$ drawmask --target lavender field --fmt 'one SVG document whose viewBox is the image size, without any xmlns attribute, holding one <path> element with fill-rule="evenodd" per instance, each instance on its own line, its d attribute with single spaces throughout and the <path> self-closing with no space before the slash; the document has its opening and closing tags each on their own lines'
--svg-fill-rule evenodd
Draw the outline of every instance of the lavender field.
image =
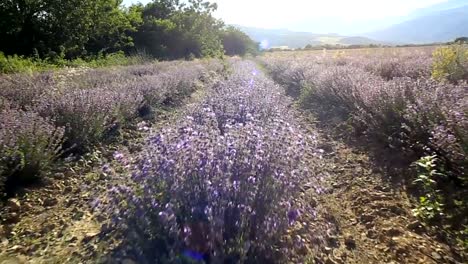
<svg viewBox="0 0 468 264">
<path fill-rule="evenodd" d="M 468 137 L 468 57 L 465 48 L 455 54 L 464 60 L 447 61 L 448 48 L 422 48 L 270 53 L 251 59 L 236 58 L 165 62 L 142 65 L 99 69 L 80 68 L 46 73 L 0 75 L 0 192 L 3 197 L 0 224 L 0 263 L 110 263 L 462 263 L 466 261 Z"/>
</svg>

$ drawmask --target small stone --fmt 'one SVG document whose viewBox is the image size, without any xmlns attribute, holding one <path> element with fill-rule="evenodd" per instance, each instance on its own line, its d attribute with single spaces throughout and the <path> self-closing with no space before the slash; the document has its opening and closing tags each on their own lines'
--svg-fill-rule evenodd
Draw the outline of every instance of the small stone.
<svg viewBox="0 0 468 264">
<path fill-rule="evenodd" d="M 53 224 L 49 224 L 44 226 L 43 227 L 41 231 L 42 234 L 48 233 L 52 231 L 56 226 Z"/>
<path fill-rule="evenodd" d="M 325 262 L 325 264 L 336 264 L 338 263 L 330 258 L 328 258 Z"/>
<path fill-rule="evenodd" d="M 368 222 L 364 223 L 364 224 L 367 229 L 371 229 L 374 228 L 374 223 L 372 222 Z"/>
<path fill-rule="evenodd" d="M 8 246 L 9 242 L 10 241 L 6 238 L 0 238 L 0 245 L 1 245 L 5 248 Z"/>
<path fill-rule="evenodd" d="M 87 232 L 82 241 L 85 243 L 88 243 L 90 241 L 100 233 L 98 232 L 89 232 L 88 234 Z"/>
<path fill-rule="evenodd" d="M 71 193 L 73 190 L 74 189 L 70 186 L 68 186 L 64 188 L 64 194 Z"/>
<path fill-rule="evenodd" d="M 124 259 L 122 262 L 122 264 L 136 264 L 136 262 L 130 259 Z"/>
<path fill-rule="evenodd" d="M 21 206 L 20 202 L 16 199 L 12 198 L 7 201 L 7 205 L 9 208 L 11 212 L 19 212 L 21 210 Z"/>
<path fill-rule="evenodd" d="M 399 236 L 403 234 L 404 233 L 400 230 L 396 228 L 390 227 L 392 228 L 387 228 L 382 230 L 384 231 L 386 235 L 393 237 Z"/>
<path fill-rule="evenodd" d="M 64 173 L 55 173 L 54 177 L 57 179 L 65 179 L 66 177 Z"/>
<path fill-rule="evenodd" d="M 347 248 L 351 250 L 351 249 L 355 249 L 356 247 L 356 242 L 352 236 L 351 235 L 347 235 L 345 239 L 345 244 Z"/>
<path fill-rule="evenodd" d="M 442 259 L 441 255 L 436 252 L 432 252 L 432 258 L 434 258 L 436 260 L 441 260 Z"/>
<path fill-rule="evenodd" d="M 7 250 L 14 252 L 24 252 L 25 250 L 25 248 L 24 247 L 19 245 L 14 245 L 16 246 L 13 246 Z"/>
<path fill-rule="evenodd" d="M 364 214 L 360 216 L 360 220 L 363 222 L 370 222 L 374 220 L 376 218 L 372 215 L 368 214 Z"/>
<path fill-rule="evenodd" d="M 9 214 L 6 220 L 7 223 L 13 224 L 19 222 L 20 220 L 19 214 L 15 212 L 12 212 L 14 213 Z"/>
<path fill-rule="evenodd" d="M 408 224 L 407 227 L 410 231 L 411 230 L 415 231 L 423 229 L 423 227 L 420 221 L 416 220 L 417 221 L 414 221 Z"/>
<path fill-rule="evenodd" d="M 336 236 L 328 235 L 326 236 L 328 237 L 326 237 L 328 245 L 332 247 L 338 247 L 339 245 L 339 241 L 337 237 Z"/>
<path fill-rule="evenodd" d="M 371 239 L 376 239 L 378 236 L 378 234 L 375 230 L 371 229 L 372 230 L 368 230 L 366 236 Z"/>
<path fill-rule="evenodd" d="M 317 207 L 318 202 L 313 198 L 311 198 L 310 201 L 309 205 L 312 207 L 315 207 L 313 208 Z"/>
<path fill-rule="evenodd" d="M 22 255 L 17 255 L 19 256 L 12 257 L 6 258 L 8 259 L 3 259 L 1 263 L 0 261 L 1 264 L 24 264 L 28 263 L 28 262 L 26 257 Z"/>
<path fill-rule="evenodd" d="M 24 210 L 29 211 L 33 209 L 33 206 L 29 203 L 25 202 L 27 203 L 24 203 L 23 208 Z"/>
<path fill-rule="evenodd" d="M 72 237 L 67 237 L 69 238 L 65 239 L 66 242 L 71 243 L 78 241 L 78 238 L 75 236 L 70 236 Z"/>
<path fill-rule="evenodd" d="M 43 206 L 47 206 L 47 207 L 56 205 L 58 202 L 59 201 L 55 198 L 46 198 L 43 202 Z"/>
<path fill-rule="evenodd" d="M 399 255 L 403 255 L 407 253 L 407 249 L 403 247 L 398 247 L 396 250 L 396 254 Z"/>
<path fill-rule="evenodd" d="M 63 172 L 63 177 L 68 179 L 69 178 L 73 178 L 71 177 L 75 176 L 75 172 L 70 170 L 68 172 L 67 170 L 64 174 Z"/>
</svg>

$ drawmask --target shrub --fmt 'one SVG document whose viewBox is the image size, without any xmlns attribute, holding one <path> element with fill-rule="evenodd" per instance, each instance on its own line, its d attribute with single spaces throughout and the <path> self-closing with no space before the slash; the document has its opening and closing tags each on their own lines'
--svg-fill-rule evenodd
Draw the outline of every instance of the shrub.
<svg viewBox="0 0 468 264">
<path fill-rule="evenodd" d="M 168 105 L 178 104 L 200 86 L 199 80 L 209 71 L 219 71 L 223 68 L 217 60 L 189 62 L 167 62 L 155 64 L 95 70 L 86 68 L 43 73 L 4 75 L 0 77 L 1 144 L 0 181 L 2 188 L 7 178 L 19 183 L 28 181 L 32 178 L 37 178 L 47 171 L 58 154 L 82 154 L 99 144 L 105 143 L 109 139 L 114 139 L 119 133 L 122 127 L 134 124 L 143 105 L 148 104 L 152 108 L 162 107 Z M 58 144 L 62 144 L 62 150 L 58 151 Z"/>
<path fill-rule="evenodd" d="M 141 64 L 154 61 L 154 60 L 139 54 L 137 55 L 127 56 L 122 52 L 113 53 L 105 55 L 100 55 L 84 58 L 79 58 L 72 60 L 63 59 L 65 58 L 58 56 L 45 59 L 34 58 L 15 55 L 9 56 L 11 55 L 6 56 L 0 51 L 0 73 L 6 74 L 19 73 L 31 73 L 39 71 L 55 70 L 66 67 L 87 67 L 96 68 L 114 66 L 123 66 Z"/>
<path fill-rule="evenodd" d="M 6 56 L 0 51 L 0 73 L 8 74 L 11 73 L 17 73 L 32 72 L 47 67 L 42 62 L 34 60 L 34 59 L 16 55 L 10 56 Z M 53 68 L 53 65 L 49 65 L 50 68 Z"/>
<path fill-rule="evenodd" d="M 36 105 L 44 95 L 56 89 L 57 83 L 52 73 L 44 73 L 40 74 L 14 74 L 0 77 L 0 95 L 8 100 L 11 104 L 13 106 L 17 108 L 27 108 Z"/>
<path fill-rule="evenodd" d="M 347 66 L 333 66 L 323 68 L 315 74 L 303 81 L 303 89 L 301 97 L 301 102 L 302 106 L 340 117 L 343 121 L 349 118 L 361 108 L 366 108 L 363 101 L 376 93 L 374 91 L 384 83 L 381 79 L 370 74 L 361 69 Z"/>
<path fill-rule="evenodd" d="M 434 156 L 427 156 L 422 158 L 415 163 L 419 167 L 420 173 L 414 183 L 420 186 L 422 190 L 422 194 L 419 198 L 419 204 L 417 208 L 413 210 L 414 215 L 419 217 L 426 221 L 431 220 L 438 218 L 443 215 L 443 211 L 442 196 L 437 188 L 437 178 L 446 176 L 441 173 L 437 171 L 436 164 L 437 160 L 437 156 L 433 155 Z"/>
<path fill-rule="evenodd" d="M 407 77 L 415 79 L 431 76 L 431 65 L 432 61 L 431 57 L 427 56 L 419 52 L 414 53 L 416 54 L 401 56 L 383 56 L 378 59 L 374 58 L 370 59 L 365 59 L 360 63 L 364 63 L 364 67 L 366 70 L 383 78 L 386 80 L 391 80 L 395 78 L 403 77 Z"/>
<path fill-rule="evenodd" d="M 275 99 L 281 94 L 278 87 L 262 75 L 252 71 L 254 67 L 243 63 L 236 65 L 232 78 L 217 84 L 205 101 L 189 110 L 189 115 L 179 124 L 173 125 L 150 137 L 132 176 L 133 184 L 113 188 L 108 196 L 111 201 L 102 204 L 110 215 L 114 227 L 122 228 L 128 244 L 140 262 L 182 262 L 184 257 L 194 260 L 210 259 L 213 263 L 236 262 L 282 262 L 283 252 L 277 249 L 290 224 L 300 216 L 294 200 L 299 196 L 300 183 L 309 175 L 301 158 L 306 148 L 306 141 L 294 124 L 288 124 L 287 102 Z M 272 111 L 262 113 L 258 106 L 269 104 Z M 217 111 L 225 106 L 227 111 Z M 237 96 L 241 97 L 234 101 L 230 100 Z"/>
<path fill-rule="evenodd" d="M 83 153 L 102 141 L 107 130 L 112 128 L 116 125 L 118 109 L 120 104 L 119 99 L 125 99 L 118 94 L 111 90 L 103 89 L 94 89 L 86 90 L 78 89 L 80 90 L 69 91 L 65 93 L 57 93 L 49 97 L 45 97 L 38 107 L 38 111 L 42 116 L 51 117 L 59 127 L 65 127 L 65 148 L 67 151 L 71 150 L 78 153 Z"/>
<path fill-rule="evenodd" d="M 273 58 L 264 60 L 272 74 L 277 74 L 284 83 L 298 83 L 297 88 L 301 90 L 300 102 L 302 107 L 313 110 L 325 124 L 331 125 L 335 130 L 336 125 L 347 125 L 348 130 L 339 132 L 354 132 L 353 136 L 364 136 L 373 143 L 371 150 L 376 150 L 379 159 L 384 155 L 398 158 L 402 165 L 409 165 L 422 157 L 437 156 L 438 171 L 444 173 L 445 177 L 434 178 L 431 187 L 439 192 L 440 197 L 434 200 L 434 195 L 422 198 L 418 213 L 426 215 L 430 214 L 426 209 L 438 210 L 446 216 L 440 221 L 445 227 L 449 225 L 455 233 L 461 233 L 466 223 L 467 204 L 466 197 L 468 158 L 468 139 L 465 131 L 468 131 L 468 102 L 466 98 L 466 83 L 461 79 L 461 75 L 454 75 L 458 66 L 451 68 L 458 59 L 454 59 L 454 54 L 460 54 L 461 49 L 454 51 L 454 47 L 440 48 L 435 52 L 434 65 L 439 65 L 443 71 L 451 73 L 441 75 L 455 83 L 442 82 L 429 78 L 425 69 L 421 73 L 404 69 L 413 63 L 407 61 L 412 57 L 399 55 L 383 68 L 376 68 L 382 59 L 376 56 L 357 61 L 362 58 L 356 54 L 346 63 L 337 66 L 332 58 L 318 59 L 309 62 L 310 56 L 293 61 L 303 74 L 300 82 L 295 81 L 294 75 L 285 74 L 287 70 L 281 71 L 281 65 L 288 65 L 288 58 Z M 427 62 L 420 69 L 426 68 L 430 60 L 426 58 L 419 60 Z M 439 202 L 444 200 L 444 206 Z"/>
<path fill-rule="evenodd" d="M 57 128 L 48 120 L 41 117 L 36 113 L 14 109 L 7 106 L 0 110 L 0 169 L 2 181 L 12 185 L 19 184 L 27 184 L 39 178 L 44 175 L 61 152 L 61 145 L 64 132 L 62 128 Z"/>
<path fill-rule="evenodd" d="M 468 49 L 466 45 L 461 44 L 459 45 L 454 45 L 446 47 L 441 47 L 435 50 L 433 54 L 434 60 L 432 67 L 432 77 L 439 81 L 443 80 L 447 80 L 451 82 L 456 82 L 462 80 L 468 80 Z"/>
</svg>

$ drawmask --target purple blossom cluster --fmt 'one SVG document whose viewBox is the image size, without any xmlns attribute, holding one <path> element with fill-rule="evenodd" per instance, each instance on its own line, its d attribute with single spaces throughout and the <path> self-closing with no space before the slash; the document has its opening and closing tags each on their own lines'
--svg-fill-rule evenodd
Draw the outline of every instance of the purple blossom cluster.
<svg viewBox="0 0 468 264">
<path fill-rule="evenodd" d="M 0 98 L 0 192 L 0 198 L 4 193 L 11 190 L 4 190 L 5 185 L 9 186 L 23 183 L 33 181 L 41 176 L 39 172 L 47 171 L 51 165 L 56 159 L 59 156 L 64 132 L 64 128 L 56 128 L 50 120 L 40 117 L 37 113 L 13 108 L 4 100 Z"/>
<path fill-rule="evenodd" d="M 127 186 L 117 186 L 111 190 L 109 203 L 103 206 L 109 214 L 114 228 L 124 230 L 127 241 L 139 261 L 151 263 L 167 261 L 173 263 L 187 258 L 192 260 L 209 259 L 212 263 L 263 262 L 281 262 L 281 251 L 277 249 L 289 226 L 301 216 L 294 200 L 299 196 L 301 183 L 310 176 L 303 158 L 304 154 L 313 144 L 312 140 L 303 136 L 297 124 L 291 123 L 292 115 L 280 87 L 258 71 L 252 62 L 234 62 L 231 75 L 226 79 L 214 84 L 204 100 L 189 109 L 186 116 L 179 123 L 150 136 L 131 177 L 133 181 Z"/>
<path fill-rule="evenodd" d="M 27 172 L 31 176 L 38 175 L 46 169 L 45 164 L 50 164 L 55 157 L 55 150 L 61 146 L 62 152 L 80 154 L 85 152 L 104 141 L 117 135 L 120 128 L 137 124 L 136 118 L 155 118 L 154 109 L 179 103 L 202 85 L 201 80 L 213 75 L 223 68 L 220 62 L 213 60 L 188 62 L 165 62 L 153 64 L 106 69 L 54 72 L 29 75 L 20 74 L 0 76 L 0 119 L 2 128 L 0 132 L 0 147 L 2 151 L 2 159 L 15 159 L 15 162 L 7 161 L 11 165 L 3 166 L 1 175 L 17 174 L 19 170 L 15 164 L 21 164 L 21 171 Z M 42 150 L 44 157 L 37 156 Z"/>
<path fill-rule="evenodd" d="M 397 51 L 383 54 L 371 50 L 369 54 L 359 52 L 337 56 L 320 55 L 309 53 L 299 54 L 293 59 L 273 54 L 261 60 L 275 80 L 287 87 L 291 86 L 298 92 L 301 105 L 305 108 L 313 110 L 325 122 L 333 125 L 348 124 L 352 129 L 353 135 L 365 136 L 383 150 L 398 153 L 409 164 L 424 156 L 438 155 L 440 169 L 449 177 L 438 179 L 438 186 L 446 195 L 453 196 L 446 202 L 466 200 L 466 191 L 468 164 L 468 140 L 466 131 L 468 131 L 468 83 L 461 81 L 457 84 L 439 82 L 431 78 L 432 58 L 430 49 L 401 49 Z"/>
<path fill-rule="evenodd" d="M 329 56 L 305 55 L 292 61 L 284 57 L 267 57 L 263 62 L 278 82 L 287 86 L 292 86 L 298 91 L 301 102 L 304 107 L 317 110 L 318 113 L 327 117 L 336 116 L 352 125 L 356 131 L 364 134 L 393 148 L 397 148 L 415 157 L 436 154 L 446 161 L 448 166 L 454 168 L 457 173 L 467 169 L 466 149 L 467 145 L 466 137 L 462 131 L 468 130 L 466 112 L 468 108 L 467 95 L 467 84 L 462 82 L 457 85 L 436 82 L 430 78 L 432 56 L 428 50 L 421 50 L 411 50 L 411 54 L 403 50 L 397 53 L 367 55 L 358 53 L 338 58 Z"/>
</svg>

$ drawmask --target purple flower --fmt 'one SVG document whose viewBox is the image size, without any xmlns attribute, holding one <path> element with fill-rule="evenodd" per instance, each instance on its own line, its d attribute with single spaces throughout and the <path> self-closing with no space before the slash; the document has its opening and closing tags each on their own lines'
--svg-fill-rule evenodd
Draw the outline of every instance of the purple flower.
<svg viewBox="0 0 468 264">
<path fill-rule="evenodd" d="M 287 215 L 289 222 L 290 226 L 291 225 L 300 217 L 300 211 L 297 209 L 292 209 L 288 211 Z"/>
<path fill-rule="evenodd" d="M 122 161 L 124 157 L 123 153 L 119 152 L 120 151 L 115 151 L 113 155 L 113 158 L 118 161 Z"/>
</svg>

